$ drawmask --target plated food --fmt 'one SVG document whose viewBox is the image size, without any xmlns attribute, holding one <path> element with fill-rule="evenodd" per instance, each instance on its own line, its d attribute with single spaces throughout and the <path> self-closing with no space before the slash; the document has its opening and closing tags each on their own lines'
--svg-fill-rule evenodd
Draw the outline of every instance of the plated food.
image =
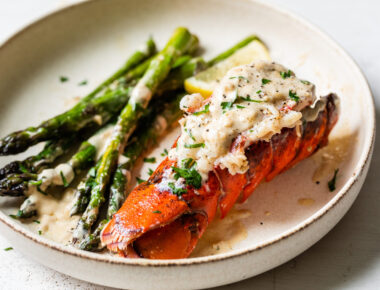
<svg viewBox="0 0 380 290">
<path fill-rule="evenodd" d="M 253 32 L 260 36 L 270 49 L 270 54 L 274 61 L 295 72 L 298 78 L 308 80 L 315 84 L 316 96 L 325 96 L 334 91 L 339 97 L 339 121 L 329 135 L 329 145 L 268 182 L 261 182 L 254 194 L 243 203 L 238 202 L 222 220 L 217 215 L 206 230 L 189 258 L 164 260 L 156 259 L 127 259 L 103 252 L 84 251 L 71 246 L 72 234 L 81 215 L 70 215 L 78 183 L 83 177 L 79 176 L 66 188 L 58 186 L 47 190 L 49 195 L 41 195 L 38 217 L 26 219 L 12 219 L 9 215 L 16 214 L 24 197 L 0 197 L 0 231 L 14 249 L 46 266 L 71 276 L 98 284 L 127 289 L 183 289 L 206 288 L 234 282 L 262 273 L 295 257 L 315 243 L 337 224 L 357 197 L 370 163 L 374 134 L 374 109 L 370 91 L 360 70 L 340 46 L 312 25 L 292 14 L 267 4 L 252 0 L 220 1 L 215 6 L 215 1 L 155 1 L 151 0 L 137 1 L 100 0 L 82 3 L 54 13 L 23 30 L 0 47 L 0 99 L 2 109 L 0 126 L 1 136 L 61 113 L 78 101 L 78 96 L 85 96 L 125 61 L 126 56 L 136 50 L 150 32 L 162 49 L 175 25 L 186 26 L 199 37 L 203 56 L 207 63 L 224 50 Z M 128 191 L 134 190 L 136 178 L 147 180 L 180 134 L 180 128 L 169 129 L 156 145 L 134 164 Z M 213 93 L 217 78 L 206 70 L 186 80 L 185 87 L 189 93 Z M 22 160 L 39 152 L 44 144 L 40 143 L 18 156 L 0 157 L 1 167 L 15 160 Z M 112 133 L 112 125 L 95 138 L 94 143 L 101 145 Z M 261 56 L 229 67 L 224 73 L 233 67 L 263 59 L 268 60 L 268 51 L 261 50 Z M 334 191 L 330 191 L 328 184 L 339 167 Z M 78 150 L 68 151 L 59 163 L 65 163 Z M 153 101 L 151 106 L 163 112 Z M 86 175 L 86 169 L 77 175 Z M 91 137 L 79 135 L 85 140 Z"/>
<path fill-rule="evenodd" d="M 23 196 L 24 200 L 14 218 L 22 220 L 33 219 L 40 225 L 40 212 L 46 203 L 47 195 L 53 195 L 57 188 L 66 188 L 84 174 L 72 198 L 70 216 L 81 215 L 74 229 L 65 229 L 72 232 L 71 245 L 84 250 L 98 251 L 106 247 L 112 252 L 127 258 L 178 259 L 189 257 L 201 237 L 220 210 L 220 217 L 224 218 L 238 200 L 243 203 L 263 180 L 268 181 L 308 157 L 327 144 L 329 134 L 338 120 L 338 97 L 333 94 L 323 97 L 316 97 L 314 84 L 297 77 L 290 69 L 269 60 L 267 49 L 256 36 L 250 36 L 208 62 L 193 56 L 199 45 L 199 38 L 184 28 L 177 28 L 163 49 L 157 53 L 154 41 L 149 38 L 143 49 L 136 51 L 119 70 L 69 110 L 34 127 L 12 133 L 0 140 L 0 154 L 6 155 L 19 153 L 38 143 L 48 141 L 42 151 L 21 161 L 13 161 L 1 169 L 0 194 L 4 196 Z M 180 119 L 181 133 L 163 162 L 150 175 L 148 181 L 143 181 L 129 193 L 128 188 L 136 162 L 181 115 L 181 109 L 185 115 Z M 49 219 L 42 219 L 43 225 L 49 228 Z M 184 87 L 193 94 L 185 95 Z"/>
</svg>

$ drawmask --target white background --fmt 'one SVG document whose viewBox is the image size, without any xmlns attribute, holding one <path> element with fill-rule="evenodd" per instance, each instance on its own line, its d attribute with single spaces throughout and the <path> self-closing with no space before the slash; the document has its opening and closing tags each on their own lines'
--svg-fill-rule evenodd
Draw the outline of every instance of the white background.
<svg viewBox="0 0 380 290">
<path fill-rule="evenodd" d="M 357 200 L 349 212 L 333 230 L 317 244 L 301 255 L 284 265 L 257 277 L 217 289 L 365 289 L 380 289 L 380 146 L 377 142 L 371 167 L 364 186 Z M 369 81 L 376 101 L 376 112 L 380 113 L 380 0 L 322 0 L 316 1 L 294 0 L 269 0 L 271 2 L 298 13 L 320 27 L 329 34 L 349 52 L 361 67 Z M 4 237 L 0 236 L 0 289 L 105 289 L 100 287 L 77 280 L 53 271 L 23 257 L 16 249 L 12 251 L 2 251 L 10 245 Z M 71 0 L 0 0 L 0 43 L 30 22 L 49 12 L 78 1 Z M 376 121 L 379 129 L 380 122 Z"/>
</svg>

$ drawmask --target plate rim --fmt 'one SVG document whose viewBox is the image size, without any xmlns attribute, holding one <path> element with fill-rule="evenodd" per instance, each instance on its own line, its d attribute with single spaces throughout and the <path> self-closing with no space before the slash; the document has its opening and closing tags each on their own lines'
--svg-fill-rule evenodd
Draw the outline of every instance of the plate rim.
<svg viewBox="0 0 380 290">
<path fill-rule="evenodd" d="M 22 226 L 0 210 L 0 221 L 11 229 L 27 238 L 33 242 L 56 251 L 73 256 L 77 258 L 83 258 L 94 261 L 120 265 L 150 267 L 158 267 L 181 266 L 219 262 L 228 259 L 237 258 L 263 249 L 287 239 L 309 227 L 315 222 L 323 217 L 332 209 L 349 193 L 351 189 L 360 179 L 365 170 L 366 166 L 370 163 L 375 141 L 376 131 L 375 108 L 373 95 L 367 79 L 359 66 L 351 55 L 326 32 L 314 24 L 311 23 L 303 17 L 280 6 L 259 0 L 239 0 L 241 3 L 256 4 L 296 21 L 309 30 L 317 34 L 321 37 L 330 45 L 336 49 L 338 53 L 345 59 L 356 72 L 360 78 L 366 93 L 364 97 L 368 99 L 371 109 L 367 115 L 371 136 L 364 140 L 365 150 L 361 155 L 355 167 L 354 172 L 335 196 L 314 214 L 283 233 L 267 241 L 263 242 L 251 247 L 247 247 L 243 249 L 232 250 L 228 252 L 215 255 L 201 257 L 169 260 L 128 259 L 104 255 L 96 253 L 83 251 L 75 248 L 66 246 L 43 237 L 39 236 L 31 231 Z M 76 3 L 54 10 L 32 20 L 26 25 L 22 27 L 9 37 L 0 43 L 0 54 L 9 45 L 19 37 L 35 27 L 59 14 L 65 13 L 82 6 L 86 6 L 106 0 L 91 0 L 93 1 L 80 0 L 80 2 Z"/>
</svg>

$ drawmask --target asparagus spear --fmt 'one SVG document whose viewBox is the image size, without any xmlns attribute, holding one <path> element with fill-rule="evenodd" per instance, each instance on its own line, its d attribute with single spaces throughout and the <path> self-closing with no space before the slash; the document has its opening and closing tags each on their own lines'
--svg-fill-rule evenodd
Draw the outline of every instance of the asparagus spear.
<svg viewBox="0 0 380 290">
<path fill-rule="evenodd" d="M 83 179 L 78 186 L 78 187 L 74 195 L 73 204 L 73 206 L 70 212 L 71 217 L 72 216 L 76 214 L 83 213 L 85 210 L 90 200 L 90 196 L 97 170 L 100 164 L 100 160 L 99 160 L 96 165 L 91 168 Z"/>
<path fill-rule="evenodd" d="M 0 179 L 4 178 L 8 175 L 14 173 L 38 173 L 42 169 L 47 167 L 53 163 L 57 158 L 67 153 L 73 142 L 74 141 L 70 138 L 66 139 L 62 139 L 55 141 L 50 141 L 46 144 L 41 152 L 36 155 L 27 158 L 21 161 L 14 161 L 8 164 L 0 169 Z"/>
<path fill-rule="evenodd" d="M 0 155 L 6 155 L 19 153 L 24 151 L 31 146 L 43 141 L 58 137 L 61 137 L 62 134 L 68 134 L 77 131 L 86 126 L 94 121 L 93 118 L 98 112 L 94 106 L 93 100 L 97 95 L 100 92 L 135 66 L 155 52 L 155 45 L 153 40 L 149 39 L 142 50 L 135 52 L 128 60 L 125 65 L 77 104 L 71 109 L 59 115 L 45 121 L 36 127 L 30 127 L 23 130 L 14 132 L 0 140 Z M 112 111 L 112 115 L 118 112 Z M 121 109 L 119 106 L 117 111 Z"/>
<path fill-rule="evenodd" d="M 99 223 L 95 230 L 84 238 L 79 245 L 79 248 L 85 250 L 90 250 L 89 251 L 98 249 L 100 234 L 103 228 L 116 211 L 119 209 L 125 197 L 125 191 L 131 176 L 129 173 L 132 169 L 138 159 L 147 148 L 149 148 L 154 141 L 163 135 L 167 127 L 171 126 L 181 115 L 181 111 L 179 109 L 179 103 L 185 93 L 177 93 L 169 102 L 163 106 L 155 106 L 156 110 L 148 116 L 140 120 L 138 128 L 135 135 L 130 139 L 134 140 L 127 146 L 123 155 L 127 158 L 125 162 L 119 164 L 113 178 L 112 184 L 110 190 L 110 195 L 107 213 L 107 217 L 101 221 Z"/>
<path fill-rule="evenodd" d="M 77 228 L 74 233 L 74 241 L 83 238 L 96 220 L 98 216 L 100 206 L 104 203 L 105 199 L 104 195 L 118 160 L 120 153 L 124 151 L 125 144 L 128 138 L 134 130 L 138 120 L 146 109 L 152 96 L 156 91 L 160 83 L 165 79 L 176 60 L 182 55 L 188 52 L 195 38 L 184 28 L 177 28 L 174 33 L 163 50 L 152 60 L 146 72 L 131 93 L 131 97 L 128 103 L 121 112 L 113 134 L 102 158 L 95 180 L 95 184 L 92 189 L 90 202 L 78 224 Z"/>
</svg>

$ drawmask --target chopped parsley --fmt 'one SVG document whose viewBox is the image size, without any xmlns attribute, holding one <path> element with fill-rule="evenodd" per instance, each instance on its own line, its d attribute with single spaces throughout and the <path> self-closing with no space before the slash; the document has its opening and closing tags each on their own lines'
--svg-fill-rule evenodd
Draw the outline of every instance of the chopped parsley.
<svg viewBox="0 0 380 290">
<path fill-rule="evenodd" d="M 193 135 L 192 134 L 191 130 L 188 130 L 186 127 L 184 130 L 190 137 L 194 142 L 195 140 L 195 139 Z"/>
<path fill-rule="evenodd" d="M 259 90 L 255 92 L 258 94 L 263 93 L 261 92 L 263 91 Z"/>
<path fill-rule="evenodd" d="M 191 158 L 183 160 L 183 168 L 173 167 L 172 168 L 175 173 L 174 178 L 177 180 L 181 177 L 185 179 L 186 184 L 192 186 L 197 189 L 201 188 L 202 180 L 201 175 L 199 174 L 195 168 L 196 164 L 196 162 L 192 159 Z"/>
<path fill-rule="evenodd" d="M 289 70 L 286 72 L 280 72 L 281 77 L 284 79 L 291 77 L 292 73 L 292 72 L 293 71 Z"/>
<path fill-rule="evenodd" d="M 234 102 L 223 102 L 222 101 L 221 106 L 223 110 L 229 110 L 231 109 Z"/>
<path fill-rule="evenodd" d="M 235 106 L 239 109 L 241 109 L 245 108 L 245 106 L 237 105 Z"/>
<path fill-rule="evenodd" d="M 152 213 L 160 214 L 161 212 L 162 211 L 156 210 L 155 209 Z"/>
<path fill-rule="evenodd" d="M 9 217 L 11 217 L 13 219 L 18 219 L 18 216 L 16 215 L 10 214 Z"/>
<path fill-rule="evenodd" d="M 161 153 L 161 156 L 167 156 L 168 154 L 168 150 L 166 149 L 165 148 L 163 153 Z"/>
<path fill-rule="evenodd" d="M 262 81 L 263 86 L 264 85 L 270 83 L 271 81 L 271 80 L 263 78 Z"/>
<path fill-rule="evenodd" d="M 63 184 L 64 187 L 68 187 L 69 185 L 69 184 L 66 179 L 62 171 L 60 171 L 60 174 Z"/>
<path fill-rule="evenodd" d="M 150 168 L 148 170 L 148 174 L 149 176 L 153 174 L 154 171 Z"/>
<path fill-rule="evenodd" d="M 144 160 L 143 161 L 147 163 L 156 163 L 156 158 L 154 157 L 150 157 L 152 158 L 144 158 Z"/>
<path fill-rule="evenodd" d="M 289 90 L 289 95 L 290 99 L 294 100 L 294 101 L 298 102 L 300 98 L 296 95 L 296 92 L 294 92 L 291 90 Z"/>
<path fill-rule="evenodd" d="M 40 221 L 38 220 L 33 220 L 34 223 L 39 224 L 40 224 Z"/>
<path fill-rule="evenodd" d="M 209 112 L 209 108 L 210 104 L 206 104 L 203 110 L 202 111 L 194 112 L 193 115 L 200 115 L 206 113 L 207 113 Z"/>
<path fill-rule="evenodd" d="M 204 148 L 205 146 L 205 144 L 203 143 L 197 143 L 193 144 L 185 144 L 184 147 L 189 149 L 200 148 L 200 147 Z"/>
<path fill-rule="evenodd" d="M 146 181 L 147 180 L 144 180 L 138 177 L 136 177 L 136 182 L 137 180 L 138 184 L 140 184 Z"/>
<path fill-rule="evenodd" d="M 21 163 L 19 163 L 19 168 L 22 173 L 29 173 L 29 172 L 25 166 Z"/>
<path fill-rule="evenodd" d="M 306 80 L 301 80 L 300 79 L 301 83 L 308 85 L 312 84 L 308 81 Z"/>
<path fill-rule="evenodd" d="M 332 192 L 336 189 L 336 183 L 337 175 L 339 171 L 339 169 L 335 169 L 333 178 L 328 182 L 328 187 L 331 193 Z"/>
<path fill-rule="evenodd" d="M 4 251 L 8 251 L 13 250 L 13 247 L 8 247 L 4 249 Z"/>
<path fill-rule="evenodd" d="M 246 98 L 242 97 L 238 97 L 238 99 L 242 99 L 240 100 L 251 102 L 261 103 L 264 101 L 251 99 L 249 95 L 248 94 Z"/>
<path fill-rule="evenodd" d="M 63 83 L 68 81 L 70 79 L 68 77 L 64 76 L 60 76 L 60 82 L 62 82 Z"/>
<path fill-rule="evenodd" d="M 183 188 L 175 187 L 174 183 L 173 182 L 169 182 L 168 185 L 169 187 L 175 195 L 180 196 L 185 193 L 187 192 L 187 190 Z"/>
<path fill-rule="evenodd" d="M 88 81 L 86 80 L 84 80 L 79 83 L 78 84 L 79 86 L 83 86 L 88 84 Z"/>
<path fill-rule="evenodd" d="M 40 229 L 38 232 L 39 235 L 42 235 L 42 231 Z"/>
<path fill-rule="evenodd" d="M 249 83 L 249 79 L 245 78 L 247 77 L 241 76 L 234 76 L 229 78 L 230 79 L 235 79 L 244 80 L 248 83 Z"/>
</svg>

